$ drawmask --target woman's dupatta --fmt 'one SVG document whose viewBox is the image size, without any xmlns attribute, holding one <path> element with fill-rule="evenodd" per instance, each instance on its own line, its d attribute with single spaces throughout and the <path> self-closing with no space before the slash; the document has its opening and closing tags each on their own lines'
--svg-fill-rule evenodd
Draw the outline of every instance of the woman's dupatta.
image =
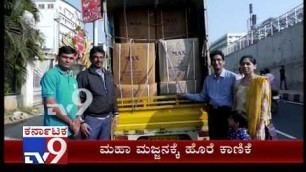
<svg viewBox="0 0 306 172">
<path fill-rule="evenodd" d="M 246 111 L 248 122 L 248 128 L 250 136 L 252 139 L 256 138 L 256 133 L 257 127 L 259 127 L 261 117 L 262 109 L 262 100 L 264 95 L 263 94 L 263 85 L 266 80 L 267 82 L 267 77 L 255 76 L 257 77 L 253 78 L 248 88 L 247 87 L 246 98 Z M 271 102 L 271 94 L 269 90 L 268 98 L 267 96 L 269 102 Z M 266 125 L 268 125 L 268 121 L 266 121 Z"/>
</svg>

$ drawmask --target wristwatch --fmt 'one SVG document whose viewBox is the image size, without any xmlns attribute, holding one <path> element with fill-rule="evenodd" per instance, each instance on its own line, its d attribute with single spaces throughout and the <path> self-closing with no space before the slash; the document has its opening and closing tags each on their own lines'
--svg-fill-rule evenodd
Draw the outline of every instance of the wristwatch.
<svg viewBox="0 0 306 172">
<path fill-rule="evenodd" d="M 85 121 L 82 117 L 82 116 L 77 117 L 79 118 L 80 122 L 80 124 L 86 123 L 85 122 Z"/>
</svg>

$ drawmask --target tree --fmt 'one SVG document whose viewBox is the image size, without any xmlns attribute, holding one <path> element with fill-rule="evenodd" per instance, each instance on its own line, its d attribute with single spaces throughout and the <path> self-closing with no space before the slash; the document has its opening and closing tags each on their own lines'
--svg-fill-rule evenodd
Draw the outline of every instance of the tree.
<svg viewBox="0 0 306 172">
<path fill-rule="evenodd" d="M 18 93 L 22 85 L 26 82 L 27 74 L 26 67 L 28 60 L 34 59 L 36 57 L 41 60 L 43 59 L 41 46 L 44 42 L 42 35 L 38 30 L 34 28 L 35 23 L 39 21 L 39 11 L 34 3 L 30 0 L 4 0 L 4 22 L 5 26 L 4 41 L 5 41 L 4 48 L 4 69 L 5 89 L 6 93 L 10 91 L 16 93 Z"/>
</svg>

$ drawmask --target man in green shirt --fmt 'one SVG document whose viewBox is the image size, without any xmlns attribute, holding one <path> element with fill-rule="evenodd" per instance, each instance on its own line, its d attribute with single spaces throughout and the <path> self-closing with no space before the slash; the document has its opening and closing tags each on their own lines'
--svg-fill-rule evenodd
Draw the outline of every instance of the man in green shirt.
<svg viewBox="0 0 306 172">
<path fill-rule="evenodd" d="M 76 58 L 76 50 L 68 46 L 64 46 L 59 49 L 57 58 L 58 64 L 56 66 L 45 73 L 41 80 L 42 94 L 43 101 L 44 107 L 44 126 L 68 126 L 69 130 L 68 134 L 69 138 L 73 138 L 78 134 L 80 127 L 80 121 L 77 116 L 77 112 L 78 108 L 73 99 L 73 92 L 77 90 L 78 87 L 77 82 L 71 70 L 71 66 Z"/>
</svg>

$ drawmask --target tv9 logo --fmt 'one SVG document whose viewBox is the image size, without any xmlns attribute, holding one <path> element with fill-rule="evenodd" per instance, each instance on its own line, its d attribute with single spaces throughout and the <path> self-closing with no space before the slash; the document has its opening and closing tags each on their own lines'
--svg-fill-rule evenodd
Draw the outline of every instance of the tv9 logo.
<svg viewBox="0 0 306 172">
<path fill-rule="evenodd" d="M 66 113 L 70 113 L 74 105 L 76 105 L 78 106 L 78 110 L 76 114 L 76 116 L 81 116 L 89 106 L 92 103 L 93 97 L 92 93 L 88 90 L 84 88 L 79 88 L 74 91 L 72 95 L 72 102 L 75 104 L 69 104 L 65 107 L 61 104 L 49 104 L 45 105 L 47 106 L 48 115 L 56 115 L 55 111 L 54 113 L 54 108 L 58 108 L 64 116 L 65 115 L 69 115 Z M 82 94 L 86 99 L 83 103 L 79 101 L 79 95 Z"/>
<path fill-rule="evenodd" d="M 24 159 L 24 163 L 29 164 L 67 164 L 67 145 L 68 127 L 64 126 L 50 127 L 52 126 L 23 126 L 23 145 Z"/>
</svg>

